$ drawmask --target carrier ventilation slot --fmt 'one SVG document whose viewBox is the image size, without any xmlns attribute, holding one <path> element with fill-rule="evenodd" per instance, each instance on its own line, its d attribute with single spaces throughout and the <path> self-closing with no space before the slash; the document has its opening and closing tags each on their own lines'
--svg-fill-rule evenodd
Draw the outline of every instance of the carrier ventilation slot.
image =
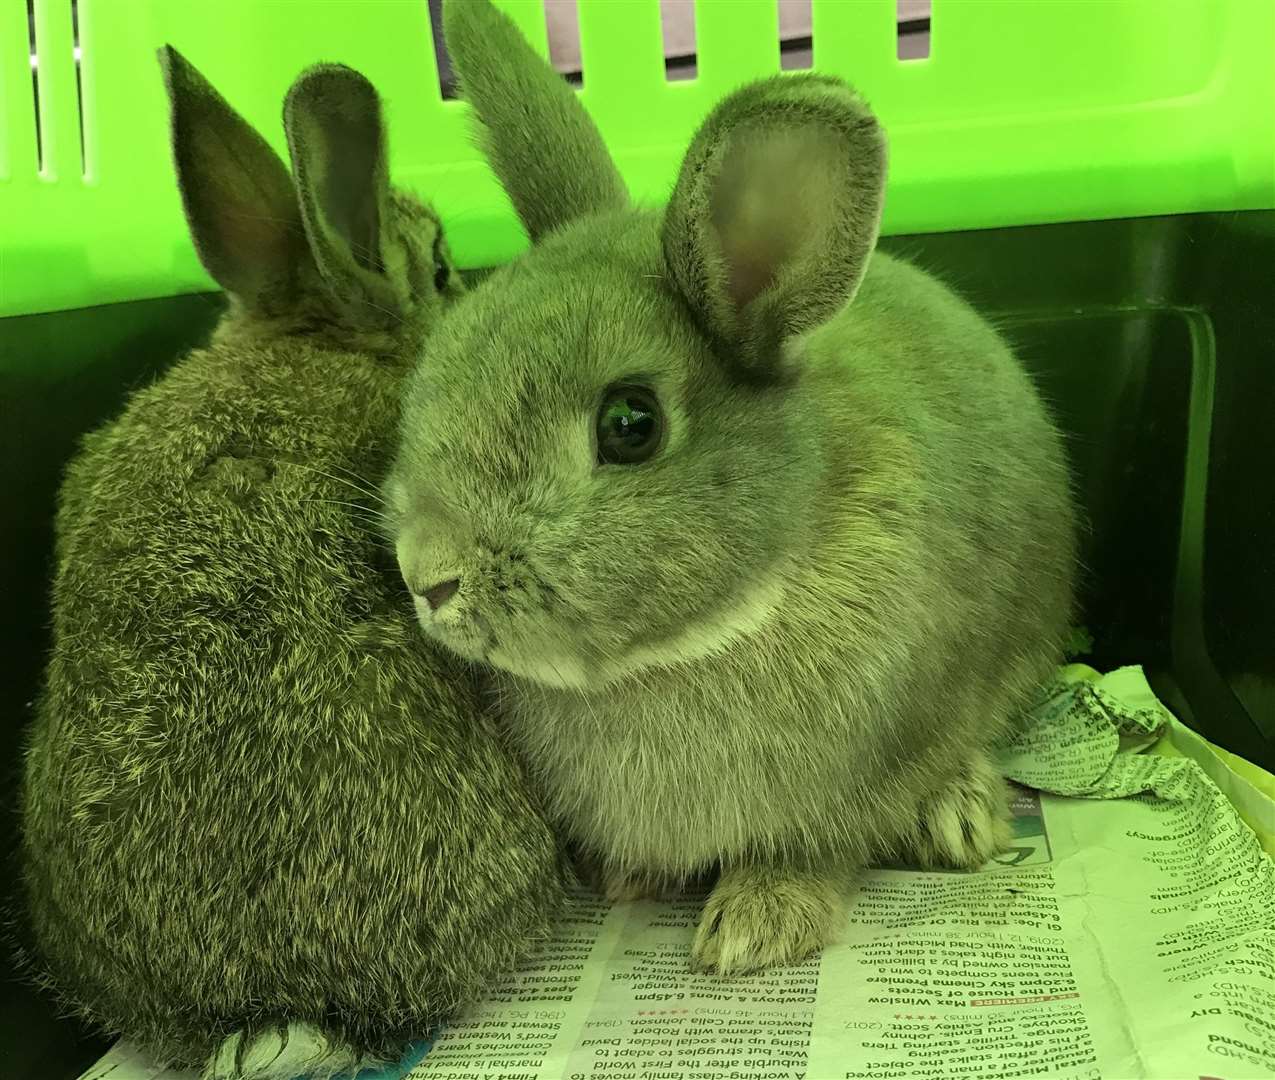
<svg viewBox="0 0 1275 1080">
<path fill-rule="evenodd" d="M 697 72 L 696 29 L 695 20 L 695 0 L 662 0 L 660 10 L 665 76 L 668 81 L 695 79 Z"/>
<path fill-rule="evenodd" d="M 550 51 L 550 59 L 554 66 L 570 84 L 579 88 L 583 83 L 580 55 L 577 0 L 543 0 L 543 9 Z M 454 100 L 459 96 L 456 77 L 445 42 L 442 14 L 442 0 L 427 0 L 440 93 L 443 100 Z"/>
<path fill-rule="evenodd" d="M 928 59 L 931 49 L 931 0 L 897 0 L 896 12 L 897 34 L 897 59 L 904 61 Z"/>
<path fill-rule="evenodd" d="M 660 15 L 666 79 L 673 81 L 696 78 L 697 56 L 695 5 L 699 0 L 661 0 Z M 570 84 L 583 86 L 577 0 L 542 0 L 551 63 Z M 780 62 L 782 70 L 807 70 L 813 64 L 812 0 L 776 0 Z M 903 61 L 928 58 L 931 50 L 931 0 L 896 0 L 897 58 Z M 444 100 L 457 98 L 456 81 L 444 41 L 441 10 L 443 0 L 428 0 L 440 90 Z M 77 86 L 79 51 L 77 46 Z"/>
<path fill-rule="evenodd" d="M 452 100 L 458 96 L 455 77 L 444 41 L 442 13 L 442 0 L 428 0 L 428 6 L 436 65 L 436 71 L 441 95 L 444 100 Z"/>
<path fill-rule="evenodd" d="M 27 0 L 27 9 L 29 36 L 29 54 L 32 84 L 35 128 L 35 140 L 37 156 L 37 170 L 43 170 L 43 147 L 40 103 L 39 65 L 36 46 L 36 38 L 34 0 Z"/>
<path fill-rule="evenodd" d="M 87 163 L 85 147 L 84 110 L 82 71 L 82 49 L 80 40 L 79 19 L 80 0 L 71 0 L 73 46 L 73 57 L 75 74 L 77 119 L 78 125 L 81 175 L 87 176 Z"/>
<path fill-rule="evenodd" d="M 45 0 L 40 5 L 42 10 L 37 14 L 37 0 L 26 0 L 29 41 L 29 60 L 31 70 L 37 169 L 44 174 L 46 166 L 46 124 L 54 119 L 48 112 L 51 107 L 47 82 L 42 96 L 41 72 L 45 59 L 51 62 L 45 69 L 51 76 L 52 66 L 48 43 L 42 40 L 39 25 L 42 20 L 38 15 L 51 18 L 55 13 L 43 9 L 59 2 L 69 2 L 72 36 L 72 59 L 74 67 L 76 96 L 74 105 L 78 131 L 80 176 L 85 175 L 85 141 L 83 107 L 83 87 L 81 65 L 82 51 L 79 32 L 79 0 Z"/>
<path fill-rule="evenodd" d="M 583 68 L 581 55 L 578 14 L 578 0 L 543 0 L 543 6 L 550 61 L 556 70 L 572 85 L 578 88 L 583 87 Z"/>
<path fill-rule="evenodd" d="M 812 22 L 812 0 L 778 0 L 778 28 L 781 70 L 809 70 L 813 63 Z"/>
</svg>

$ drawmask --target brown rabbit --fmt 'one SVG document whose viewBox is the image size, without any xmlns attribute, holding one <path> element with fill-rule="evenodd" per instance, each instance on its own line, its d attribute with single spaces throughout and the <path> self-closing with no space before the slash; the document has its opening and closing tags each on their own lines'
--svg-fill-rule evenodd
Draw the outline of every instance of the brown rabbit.
<svg viewBox="0 0 1275 1080">
<path fill-rule="evenodd" d="M 463 290 L 433 212 L 388 184 L 379 98 L 353 70 L 327 65 L 305 71 L 286 97 L 285 120 L 294 174 L 178 53 L 164 50 L 176 169 L 191 230 L 204 265 L 232 299 L 212 342 L 133 397 L 121 417 L 88 437 L 68 472 L 57 521 L 53 651 L 26 758 L 24 854 L 30 913 L 50 984 L 75 1013 L 173 1063 L 204 1066 L 206 1078 L 278 1077 L 333 1072 L 401 1054 L 405 1042 L 477 995 L 542 937 L 561 898 L 560 856 L 519 770 L 484 727 L 469 666 L 420 639 L 404 589 L 381 549 L 372 487 L 392 447 L 401 376 L 423 337 Z"/>
</svg>

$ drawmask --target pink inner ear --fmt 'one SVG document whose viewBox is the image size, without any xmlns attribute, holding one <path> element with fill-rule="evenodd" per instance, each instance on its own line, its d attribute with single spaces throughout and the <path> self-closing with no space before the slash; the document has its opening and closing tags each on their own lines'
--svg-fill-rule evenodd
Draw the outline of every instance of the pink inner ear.
<svg viewBox="0 0 1275 1080">
<path fill-rule="evenodd" d="M 726 272 L 726 287 L 736 311 L 741 310 L 778 281 L 785 269 L 818 242 L 818 229 L 832 226 L 835 204 L 831 147 L 812 130 L 757 129 L 739 134 L 724 156 L 710 195 L 710 214 Z"/>
<path fill-rule="evenodd" d="M 739 312 L 774 282 L 776 263 L 770 252 L 761 247 L 754 249 L 735 240 L 730 250 L 723 251 L 728 268 L 727 287 L 734 308 Z"/>
</svg>

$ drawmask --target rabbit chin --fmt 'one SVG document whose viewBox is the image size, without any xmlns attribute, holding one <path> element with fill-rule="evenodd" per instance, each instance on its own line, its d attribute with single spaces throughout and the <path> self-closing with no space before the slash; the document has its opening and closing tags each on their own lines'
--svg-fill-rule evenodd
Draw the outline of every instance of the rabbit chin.
<svg viewBox="0 0 1275 1080">
<path fill-rule="evenodd" d="M 748 594 L 679 627 L 664 638 L 643 641 L 615 655 L 587 657 L 558 646 L 545 634 L 536 635 L 527 645 L 505 638 L 480 657 L 470 655 L 512 675 L 554 689 L 593 690 L 647 669 L 673 667 L 724 653 L 737 641 L 761 632 L 779 609 L 785 594 L 779 577 L 749 590 Z"/>
<path fill-rule="evenodd" d="M 538 647 L 525 649 L 514 643 L 497 644 L 486 628 L 470 633 L 462 626 L 441 625 L 418 610 L 418 619 L 427 636 L 464 659 L 488 665 L 520 678 L 524 678 L 554 689 L 583 689 L 597 686 L 600 681 L 581 658 L 548 648 L 542 642 Z"/>
</svg>

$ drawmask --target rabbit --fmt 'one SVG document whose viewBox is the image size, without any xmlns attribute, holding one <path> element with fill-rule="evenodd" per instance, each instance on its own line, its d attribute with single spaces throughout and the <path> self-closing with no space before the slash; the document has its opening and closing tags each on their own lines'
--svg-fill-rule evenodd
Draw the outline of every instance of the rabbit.
<svg viewBox="0 0 1275 1080">
<path fill-rule="evenodd" d="M 433 210 L 388 184 L 380 102 L 370 83 L 349 68 L 324 64 L 305 71 L 289 91 L 284 111 L 292 171 L 176 50 L 161 50 L 171 108 L 173 150 L 183 205 L 201 261 L 231 301 L 210 342 L 133 396 L 118 419 L 88 436 L 67 472 L 56 521 L 52 655 L 25 753 L 23 862 L 29 915 L 45 978 L 71 1012 L 177 1066 L 201 1067 L 209 1079 L 330 1074 L 400 1057 L 407 1041 L 474 998 L 543 939 L 563 898 L 565 860 L 520 766 L 486 721 L 470 665 L 422 639 L 376 517 L 374 483 L 393 450 L 400 382 L 421 339 L 464 291 Z"/>
<path fill-rule="evenodd" d="M 836 939 L 858 871 L 876 859 L 905 858 L 926 867 L 979 867 L 1008 837 L 1007 791 L 989 752 L 1060 658 L 1073 602 L 1076 523 L 1063 440 L 1033 384 L 995 329 L 933 276 L 875 250 L 886 178 L 886 137 L 866 102 L 842 80 L 817 73 L 781 75 L 746 84 L 717 103 L 693 136 L 664 210 L 635 208 L 598 132 L 577 98 L 488 0 L 446 0 L 447 45 L 487 156 L 532 242 L 529 250 L 456 303 L 426 343 L 406 386 L 398 450 L 383 487 L 397 559 L 426 636 L 487 669 L 503 728 L 526 762 L 557 826 L 613 898 L 648 895 L 704 878 L 711 884 L 689 952 L 693 970 L 729 976 L 802 961 Z"/>
</svg>

